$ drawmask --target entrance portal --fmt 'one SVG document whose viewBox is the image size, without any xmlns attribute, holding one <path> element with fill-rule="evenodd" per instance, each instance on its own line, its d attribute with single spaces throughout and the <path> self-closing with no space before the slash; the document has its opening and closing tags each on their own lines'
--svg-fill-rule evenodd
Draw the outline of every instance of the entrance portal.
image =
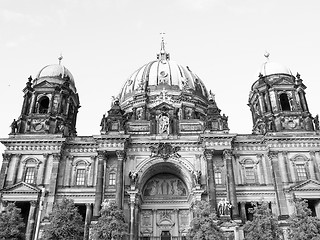
<svg viewBox="0 0 320 240">
<path fill-rule="evenodd" d="M 169 231 L 162 231 L 161 234 L 161 240 L 171 240 L 171 235 Z"/>
</svg>

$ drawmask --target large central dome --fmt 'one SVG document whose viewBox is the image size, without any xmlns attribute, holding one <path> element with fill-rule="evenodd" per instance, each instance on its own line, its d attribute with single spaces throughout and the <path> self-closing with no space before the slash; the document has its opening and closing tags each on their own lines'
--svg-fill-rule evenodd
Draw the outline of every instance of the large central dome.
<svg viewBox="0 0 320 240">
<path fill-rule="evenodd" d="M 203 83 L 198 76 L 189 69 L 189 67 L 184 67 L 170 60 L 170 55 L 165 51 L 164 42 L 162 39 L 160 54 L 157 54 L 157 59 L 146 64 L 141 67 L 132 74 L 126 82 L 120 94 L 119 99 L 122 106 L 132 99 L 137 95 L 141 95 L 141 93 L 151 93 L 161 89 L 170 90 L 178 94 L 184 91 L 188 91 L 206 101 L 208 98 L 208 93 Z"/>
</svg>

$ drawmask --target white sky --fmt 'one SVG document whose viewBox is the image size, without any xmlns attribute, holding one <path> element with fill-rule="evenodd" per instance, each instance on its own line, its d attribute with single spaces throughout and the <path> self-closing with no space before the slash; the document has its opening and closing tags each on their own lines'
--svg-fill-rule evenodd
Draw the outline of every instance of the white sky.
<svg viewBox="0 0 320 240">
<path fill-rule="evenodd" d="M 320 49 L 320 0 L 301 1 L 297 0 L 135 0 L 57 0 L 53 1 L 45 0 L 0 0 L 0 108 L 1 112 L 0 125 L 0 138 L 8 137 L 12 120 L 19 117 L 23 100 L 22 90 L 29 75 L 34 76 L 45 65 L 56 63 L 61 52 L 64 57 L 62 63 L 70 70 L 74 77 L 82 106 L 79 110 L 77 126 L 78 135 L 99 135 L 101 117 L 110 108 L 111 96 L 118 94 L 129 75 L 142 65 L 154 59 L 160 48 L 160 32 L 165 32 L 166 49 L 171 55 L 171 59 L 182 65 L 187 66 L 201 78 L 208 89 L 215 93 L 218 106 L 229 118 L 230 133 L 251 133 L 252 123 L 248 104 L 248 95 L 252 84 L 257 78 L 260 67 L 265 60 L 263 55 L 266 50 L 270 53 L 270 60 L 282 63 L 290 68 L 295 75 L 298 70 L 307 87 L 307 100 L 313 117 L 320 112 L 318 104 L 320 98 L 318 94 L 320 87 L 318 72 Z M 4 147 L 0 146 L 0 152 L 4 152 Z"/>
</svg>

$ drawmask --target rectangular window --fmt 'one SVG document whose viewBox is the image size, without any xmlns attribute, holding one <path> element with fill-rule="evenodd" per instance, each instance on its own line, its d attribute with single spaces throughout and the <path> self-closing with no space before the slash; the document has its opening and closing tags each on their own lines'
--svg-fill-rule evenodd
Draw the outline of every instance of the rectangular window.
<svg viewBox="0 0 320 240">
<path fill-rule="evenodd" d="M 254 167 L 248 166 L 246 167 L 245 168 L 245 179 L 247 184 L 253 184 L 257 181 L 255 181 L 255 176 Z"/>
<path fill-rule="evenodd" d="M 296 164 L 296 169 L 298 178 L 298 182 L 299 181 L 307 180 L 307 174 L 305 166 L 305 164 Z"/>
<path fill-rule="evenodd" d="M 218 184 L 222 184 L 222 177 L 221 172 L 215 172 L 215 182 L 218 186 Z"/>
<path fill-rule="evenodd" d="M 114 173 L 110 173 L 109 176 L 109 185 L 115 185 L 116 183 L 116 174 Z"/>
<path fill-rule="evenodd" d="M 25 176 L 25 180 L 24 178 L 25 183 L 33 184 L 35 180 L 35 167 L 27 167 L 26 169 Z"/>
<path fill-rule="evenodd" d="M 76 185 L 82 186 L 85 185 L 85 180 L 86 170 L 84 169 L 77 169 L 76 176 Z"/>
</svg>

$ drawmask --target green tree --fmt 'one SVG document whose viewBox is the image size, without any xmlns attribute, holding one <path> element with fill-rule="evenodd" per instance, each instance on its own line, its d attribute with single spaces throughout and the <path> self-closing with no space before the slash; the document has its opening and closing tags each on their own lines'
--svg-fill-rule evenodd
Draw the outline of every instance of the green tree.
<svg viewBox="0 0 320 240">
<path fill-rule="evenodd" d="M 83 238 L 84 229 L 84 225 L 82 221 L 82 217 L 78 211 L 77 207 L 74 204 L 73 200 L 65 198 L 60 202 L 55 204 L 52 212 L 49 217 L 50 224 L 45 226 L 43 234 L 42 239 L 49 240 L 78 240 Z"/>
<path fill-rule="evenodd" d="M 91 239 L 100 240 L 110 240 L 112 239 L 117 240 L 124 239 L 124 237 L 128 235 L 128 225 L 125 221 L 125 217 L 122 210 L 117 207 L 116 203 L 112 202 L 107 203 L 105 201 L 101 210 L 101 215 L 95 225 L 93 225 Z"/>
<path fill-rule="evenodd" d="M 308 206 L 307 200 L 297 199 L 295 202 L 295 209 L 296 209 L 295 213 L 291 216 L 290 217 L 288 221 L 289 225 L 288 230 L 289 239 L 294 240 L 319 240 L 320 238 L 320 219 L 316 217 L 311 216 L 312 213 Z"/>
<path fill-rule="evenodd" d="M 190 240 L 220 240 L 224 239 L 224 234 L 220 227 L 219 228 L 219 223 L 220 223 L 215 212 L 212 211 L 208 202 L 204 201 L 198 201 L 193 205 L 193 209 L 194 217 L 190 225 L 190 228 L 187 237 Z"/>
<path fill-rule="evenodd" d="M 244 226 L 245 238 L 245 240 L 275 240 L 282 239 L 283 236 L 282 231 L 278 224 L 278 221 L 274 215 L 272 214 L 271 210 L 266 202 L 264 202 L 260 204 L 255 204 L 254 208 L 252 209 L 253 215 L 253 220 L 251 221 L 247 221 Z"/>
<path fill-rule="evenodd" d="M 20 214 L 21 210 L 14 205 L 16 204 L 10 203 L 9 203 L 4 212 L 0 213 L 0 240 L 17 240 L 24 239 L 24 229 L 25 225 L 23 221 L 23 219 Z"/>
</svg>

